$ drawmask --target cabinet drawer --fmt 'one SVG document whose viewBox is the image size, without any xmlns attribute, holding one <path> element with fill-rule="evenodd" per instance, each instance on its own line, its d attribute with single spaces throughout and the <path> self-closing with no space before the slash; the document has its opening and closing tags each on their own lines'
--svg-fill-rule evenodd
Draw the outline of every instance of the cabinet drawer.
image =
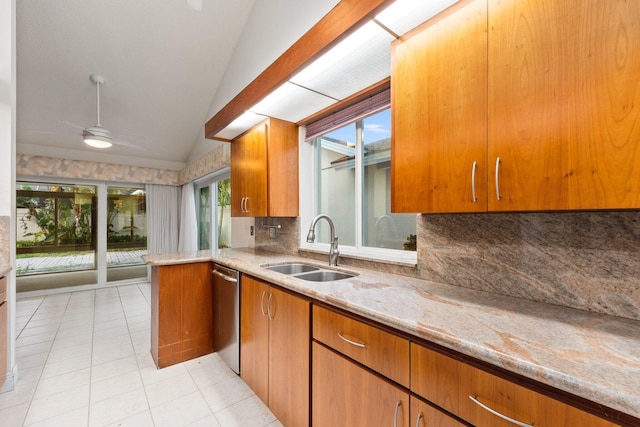
<svg viewBox="0 0 640 427">
<path fill-rule="evenodd" d="M 327 309 L 317 306 L 313 306 L 313 338 L 323 343 L 357 361 L 377 372 L 404 386 L 409 388 L 409 341 L 387 332 Z"/>
<path fill-rule="evenodd" d="M 434 351 L 412 343 L 411 348 L 411 389 L 415 393 L 469 422 L 479 426 L 513 427 L 514 423 L 507 421 L 492 413 L 488 408 L 526 425 L 545 426 L 591 426 L 595 427 L 616 425 L 605 420 L 489 373 Z M 474 402 L 471 397 L 475 399 L 478 403 Z M 484 409 L 480 404 L 487 406 Z"/>
<path fill-rule="evenodd" d="M 6 290 L 7 292 L 7 278 L 8 277 L 4 276 L 0 279 L 0 303 L 6 301 L 7 297 Z"/>
</svg>

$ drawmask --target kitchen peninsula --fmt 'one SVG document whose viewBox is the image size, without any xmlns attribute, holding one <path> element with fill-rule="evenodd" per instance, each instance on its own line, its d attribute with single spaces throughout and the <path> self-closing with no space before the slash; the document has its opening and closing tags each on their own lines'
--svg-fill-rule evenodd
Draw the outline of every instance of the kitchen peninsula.
<svg viewBox="0 0 640 427">
<path fill-rule="evenodd" d="M 633 320 L 540 303 L 397 275 L 369 271 L 351 266 L 347 270 L 358 275 L 352 278 L 327 282 L 310 282 L 268 270 L 262 266 L 291 262 L 309 263 L 309 259 L 249 249 L 226 249 L 212 253 L 208 251 L 148 255 L 145 261 L 155 267 L 178 264 L 214 261 L 309 299 L 315 304 L 336 309 L 393 330 L 410 341 L 428 345 L 455 358 L 460 357 L 477 361 L 480 366 L 508 376 L 510 380 L 599 415 L 622 425 L 634 425 L 640 418 L 640 352 L 640 322 Z M 325 268 L 327 263 L 314 262 Z"/>
</svg>

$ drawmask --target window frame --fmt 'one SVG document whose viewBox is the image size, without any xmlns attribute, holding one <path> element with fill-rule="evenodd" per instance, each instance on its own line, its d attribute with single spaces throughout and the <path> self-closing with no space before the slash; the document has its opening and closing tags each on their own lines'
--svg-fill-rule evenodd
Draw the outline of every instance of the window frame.
<svg viewBox="0 0 640 427">
<path fill-rule="evenodd" d="M 200 234 L 200 216 L 200 203 L 199 190 L 205 187 L 209 187 L 210 210 L 211 214 L 210 222 L 209 245 L 209 251 L 217 251 L 219 246 L 217 227 L 218 221 L 217 205 L 218 195 L 218 182 L 227 179 L 231 179 L 231 174 L 230 167 L 227 167 L 194 181 L 194 195 L 196 206 L 196 220 L 198 228 L 198 237 Z M 200 243 L 198 240 L 198 245 L 200 248 Z"/>
<path fill-rule="evenodd" d="M 417 251 L 408 251 L 396 249 L 369 247 L 363 245 L 363 234 L 364 220 L 362 216 L 363 210 L 363 194 L 364 160 L 361 154 L 364 146 L 363 137 L 363 124 L 366 118 L 380 112 L 376 111 L 356 120 L 356 152 L 355 197 L 356 201 L 355 214 L 356 246 L 340 244 L 340 236 L 338 238 L 340 254 L 347 257 L 390 262 L 413 266 L 417 265 Z M 299 168 L 300 174 L 300 212 L 301 228 L 299 245 L 300 249 L 315 252 L 329 253 L 330 243 L 310 243 L 306 241 L 307 230 L 313 219 L 317 214 L 320 185 L 318 178 L 319 174 L 320 162 L 316 145 L 317 137 L 306 140 L 306 127 L 302 126 L 300 149 L 300 164 L 313 166 Z M 302 189 L 312 188 L 311 193 Z M 344 126 L 349 124 L 344 122 Z"/>
</svg>

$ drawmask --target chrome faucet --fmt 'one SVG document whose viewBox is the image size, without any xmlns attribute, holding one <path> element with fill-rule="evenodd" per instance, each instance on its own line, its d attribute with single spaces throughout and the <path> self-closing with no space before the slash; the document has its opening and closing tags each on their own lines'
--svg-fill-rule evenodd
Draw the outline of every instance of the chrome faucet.
<svg viewBox="0 0 640 427">
<path fill-rule="evenodd" d="M 320 214 L 315 217 L 312 222 L 307 236 L 307 243 L 313 243 L 315 239 L 315 227 L 318 221 L 323 218 L 326 219 L 329 224 L 330 228 L 331 241 L 331 245 L 329 253 L 329 265 L 333 266 L 337 266 L 338 256 L 339 256 L 338 243 L 338 238 L 335 234 L 335 228 L 334 224 L 332 220 L 328 215 L 324 214 Z"/>
</svg>

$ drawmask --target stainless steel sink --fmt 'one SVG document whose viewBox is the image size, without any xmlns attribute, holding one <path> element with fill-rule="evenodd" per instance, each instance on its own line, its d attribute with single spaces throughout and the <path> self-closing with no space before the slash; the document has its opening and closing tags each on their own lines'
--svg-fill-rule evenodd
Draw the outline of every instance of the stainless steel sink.
<svg viewBox="0 0 640 427">
<path fill-rule="evenodd" d="M 331 270 L 321 270 L 312 272 L 296 275 L 296 277 L 307 281 L 324 282 L 344 279 L 353 277 L 356 275 L 347 273 Z"/>
<path fill-rule="evenodd" d="M 289 275 L 293 275 L 306 272 L 310 272 L 319 270 L 319 268 L 314 266 L 300 263 L 293 263 L 289 264 L 283 264 L 263 267 L 269 270 Z"/>
<path fill-rule="evenodd" d="M 292 276 L 304 280 L 318 282 L 324 282 L 344 279 L 356 276 L 356 274 L 349 273 L 328 269 L 321 268 L 316 266 L 302 263 L 285 263 L 287 264 L 267 265 L 261 266 L 264 268 L 276 272 Z"/>
</svg>

